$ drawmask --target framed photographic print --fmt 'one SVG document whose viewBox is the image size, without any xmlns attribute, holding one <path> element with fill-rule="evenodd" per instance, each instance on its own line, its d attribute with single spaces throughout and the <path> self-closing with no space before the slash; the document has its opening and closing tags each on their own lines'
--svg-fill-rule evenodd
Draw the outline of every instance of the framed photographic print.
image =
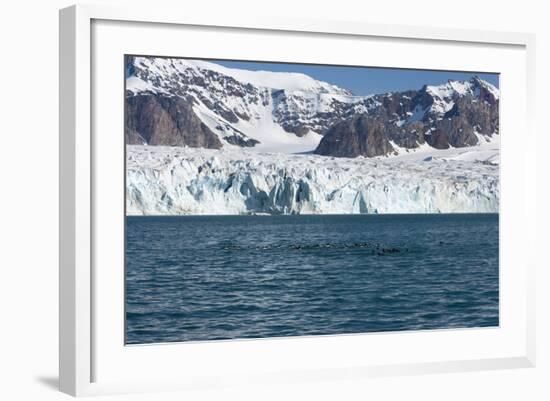
<svg viewBox="0 0 550 401">
<path fill-rule="evenodd" d="M 534 151 L 520 144 L 532 141 L 533 39 L 531 35 L 330 22 L 265 19 L 241 21 L 105 7 L 77 6 L 60 11 L 60 109 L 61 250 L 60 272 L 60 388 L 73 395 L 175 389 L 192 389 L 252 382 L 275 382 L 533 366 L 534 362 L 534 311 L 532 242 L 534 218 Z"/>
</svg>

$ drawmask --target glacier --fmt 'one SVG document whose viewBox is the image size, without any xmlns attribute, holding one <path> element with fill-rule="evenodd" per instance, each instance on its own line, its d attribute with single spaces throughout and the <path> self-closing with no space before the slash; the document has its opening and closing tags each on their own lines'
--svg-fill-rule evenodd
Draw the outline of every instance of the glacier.
<svg viewBox="0 0 550 401">
<path fill-rule="evenodd" d="M 369 158 L 339 158 L 307 154 L 260 153 L 235 148 L 211 149 L 138 145 L 128 145 L 126 155 L 126 203 L 127 215 L 162 215 L 325 214 L 402 213 L 463 213 L 498 212 L 500 195 L 499 178 L 499 135 L 478 146 L 437 150 L 426 145 L 413 152 L 399 148 L 397 156 Z"/>
</svg>

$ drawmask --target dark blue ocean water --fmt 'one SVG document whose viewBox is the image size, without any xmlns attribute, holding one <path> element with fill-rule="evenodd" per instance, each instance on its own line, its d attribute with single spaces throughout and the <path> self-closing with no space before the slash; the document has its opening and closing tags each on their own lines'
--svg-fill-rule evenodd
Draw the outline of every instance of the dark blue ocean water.
<svg viewBox="0 0 550 401">
<path fill-rule="evenodd" d="M 181 217 L 127 217 L 126 250 L 126 333 L 128 344 L 165 342 L 410 330 L 499 326 L 498 214 L 457 214 L 448 215 L 261 216 Z"/>
</svg>

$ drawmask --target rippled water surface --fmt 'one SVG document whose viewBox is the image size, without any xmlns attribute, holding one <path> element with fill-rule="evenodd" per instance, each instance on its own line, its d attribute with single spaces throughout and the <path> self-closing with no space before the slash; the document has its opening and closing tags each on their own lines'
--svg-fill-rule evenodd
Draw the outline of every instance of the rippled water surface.
<svg viewBox="0 0 550 401">
<path fill-rule="evenodd" d="M 498 214 L 455 215 L 242 216 L 127 217 L 126 238 L 126 335 L 128 344 L 163 342 L 349 333 L 406 330 L 498 326 Z"/>
</svg>

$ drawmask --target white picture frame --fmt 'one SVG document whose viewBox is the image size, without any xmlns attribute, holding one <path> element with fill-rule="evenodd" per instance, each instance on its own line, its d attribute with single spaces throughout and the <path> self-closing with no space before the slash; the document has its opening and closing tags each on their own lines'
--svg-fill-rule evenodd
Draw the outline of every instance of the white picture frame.
<svg viewBox="0 0 550 401">
<path fill-rule="evenodd" d="M 60 390 L 74 396 L 127 392 L 206 388 L 243 384 L 250 382 L 282 382 L 457 371 L 530 367 L 535 365 L 534 273 L 536 260 L 529 251 L 535 242 L 535 150 L 523 146 L 512 158 L 507 149 L 515 148 L 518 132 L 531 143 L 536 143 L 532 125 L 534 105 L 534 34 L 492 32 L 391 25 L 376 25 L 359 22 L 285 19 L 244 16 L 240 20 L 206 15 L 187 15 L 184 10 L 117 8 L 106 6 L 79 5 L 60 10 L 60 364 Z M 406 42 L 407 46 L 435 46 L 449 59 L 436 65 L 416 60 L 413 67 L 460 69 L 464 67 L 453 63 L 452 53 L 493 51 L 491 57 L 477 62 L 478 70 L 501 72 L 498 62 L 506 71 L 502 89 L 502 167 L 501 244 L 517 243 L 519 249 L 501 250 L 501 281 L 503 322 L 499 328 L 356 335 L 325 336 L 267 340 L 250 340 L 126 347 L 120 340 L 121 286 L 119 248 L 106 251 L 102 244 L 103 236 L 118 244 L 123 215 L 116 215 L 120 209 L 106 210 L 101 195 L 111 193 L 100 171 L 121 165 L 122 155 L 117 153 L 123 141 L 121 116 L 103 119 L 105 107 L 120 115 L 123 93 L 111 103 L 104 89 L 111 78 L 103 74 L 106 61 L 119 60 L 121 52 L 153 54 L 154 40 L 180 31 L 186 36 L 185 29 L 192 29 L 193 38 L 224 33 L 245 39 L 259 33 L 267 40 L 295 40 L 294 36 L 309 41 L 338 39 L 345 53 L 346 41 L 358 45 L 364 41 L 379 47 Z M 112 147 L 104 140 L 97 141 L 93 133 L 107 121 L 113 129 L 120 128 L 119 145 Z M 151 42 L 125 48 L 124 32 L 130 29 L 135 35 L 146 30 Z M 174 55 L 175 43 L 166 43 L 156 54 Z M 110 215 L 113 235 L 107 232 L 105 222 Z M 110 87 L 112 96 L 124 86 Z M 123 205 L 115 196 L 113 201 L 119 209 Z M 109 271 L 103 270 L 107 264 L 116 266 Z M 106 310 L 106 305 L 115 305 L 112 312 Z M 518 94 L 513 99 L 506 92 Z"/>
</svg>

